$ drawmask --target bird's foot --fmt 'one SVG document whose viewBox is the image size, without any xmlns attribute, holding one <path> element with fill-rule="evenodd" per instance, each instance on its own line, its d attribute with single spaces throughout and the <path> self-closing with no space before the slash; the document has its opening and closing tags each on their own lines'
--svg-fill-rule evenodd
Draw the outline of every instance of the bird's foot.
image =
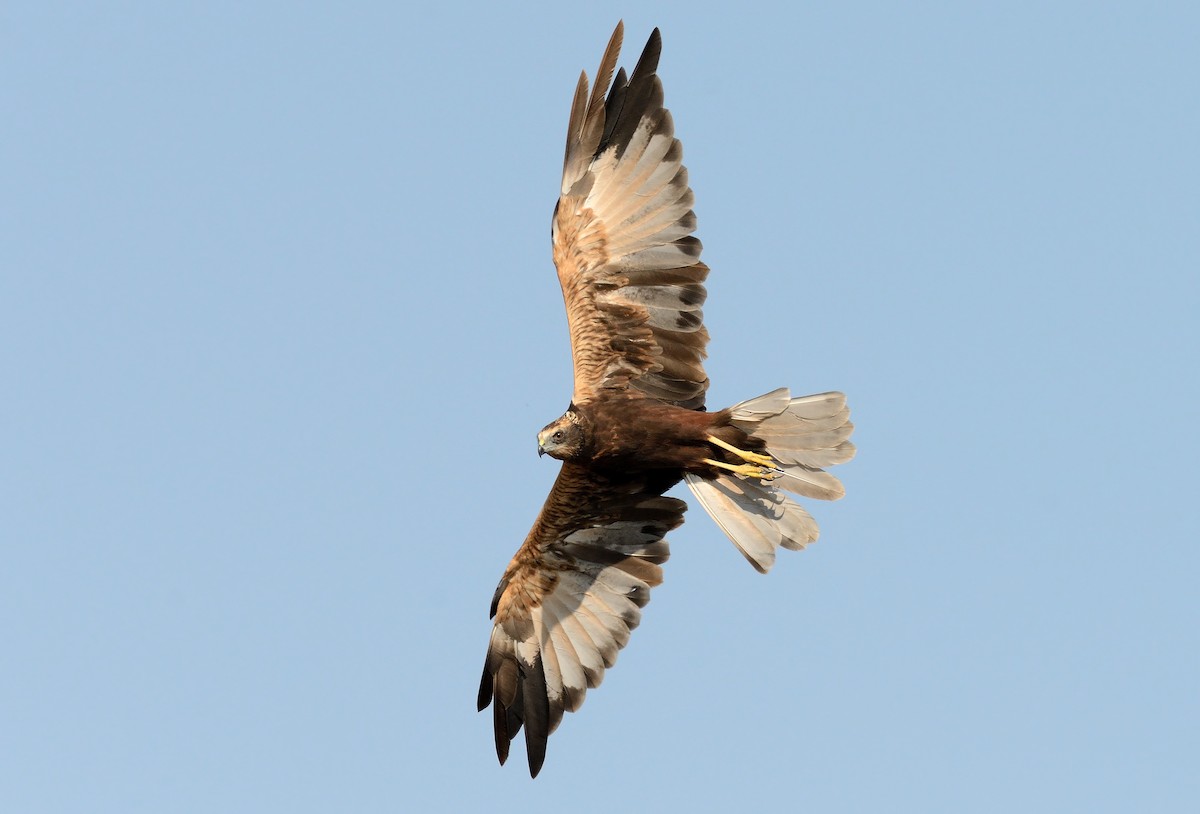
<svg viewBox="0 0 1200 814">
<path fill-rule="evenodd" d="M 783 472 L 773 466 L 766 466 L 755 463 L 747 463 L 738 465 L 730 464 L 712 459 L 704 459 L 704 463 L 721 468 L 742 476 L 767 481 L 771 481 L 781 476 Z"/>
<path fill-rule="evenodd" d="M 777 464 L 770 456 L 740 449 L 714 436 L 710 435 L 705 440 L 736 455 L 749 463 L 770 469 L 777 469 Z"/>
</svg>

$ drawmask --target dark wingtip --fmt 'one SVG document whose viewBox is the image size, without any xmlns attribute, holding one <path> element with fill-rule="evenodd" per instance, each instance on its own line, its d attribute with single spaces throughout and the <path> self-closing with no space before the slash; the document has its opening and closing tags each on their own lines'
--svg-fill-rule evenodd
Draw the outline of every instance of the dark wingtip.
<svg viewBox="0 0 1200 814">
<path fill-rule="evenodd" d="M 510 738 L 506 724 L 507 714 L 497 698 L 493 708 L 494 730 L 495 747 L 499 763 L 502 767 L 508 759 Z"/>
<path fill-rule="evenodd" d="M 525 676 L 523 683 L 523 704 L 526 750 L 531 777 L 536 777 L 545 760 L 549 730 L 549 702 L 543 665 L 540 658 L 534 660 L 531 673 Z"/>
<path fill-rule="evenodd" d="M 486 664 L 485 664 L 477 697 L 477 711 L 482 712 L 491 702 L 493 698 L 493 681 L 491 673 Z"/>
<path fill-rule="evenodd" d="M 536 778 L 540 772 L 545 760 L 547 742 L 545 737 L 538 737 L 531 740 L 529 728 L 527 726 L 526 733 L 527 754 L 529 765 L 529 769 L 531 778 Z"/>
<path fill-rule="evenodd" d="M 654 73 L 657 69 L 659 60 L 661 56 L 662 44 L 660 29 L 656 27 L 651 33 L 635 68 L 632 74 L 636 76 L 646 73 Z"/>
</svg>

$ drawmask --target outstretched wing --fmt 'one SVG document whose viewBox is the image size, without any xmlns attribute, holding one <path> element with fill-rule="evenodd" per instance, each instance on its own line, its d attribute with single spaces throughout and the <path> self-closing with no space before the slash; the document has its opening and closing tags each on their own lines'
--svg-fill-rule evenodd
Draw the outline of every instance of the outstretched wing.
<svg viewBox="0 0 1200 814">
<path fill-rule="evenodd" d="M 565 711 L 577 711 L 588 688 L 597 687 L 640 619 L 640 608 L 648 602 L 650 588 L 660 584 L 669 549 L 663 535 L 682 523 L 685 502 L 660 495 L 678 479 L 655 481 L 642 474 L 614 480 L 567 461 L 529 535 L 505 571 L 492 602 L 493 626 L 478 697 L 479 710 L 493 704 L 496 751 L 502 764 L 507 759 L 510 743 L 524 725 L 530 773 L 536 777 L 544 759 L 548 735 L 559 725 Z"/>
<path fill-rule="evenodd" d="M 631 76 L 621 69 L 606 96 L 622 41 L 623 26 L 619 23 L 603 56 L 590 97 L 586 72 L 579 78 L 569 123 L 561 193 L 552 224 L 553 255 L 566 304 L 574 363 L 574 403 L 582 404 L 603 391 L 612 394 L 633 388 L 650 397 L 685 407 L 702 410 L 708 382 L 703 366 L 708 335 L 701 318 L 708 267 L 699 261 L 701 243 L 691 235 L 696 225 L 692 193 L 670 113 L 663 106 L 662 85 L 655 73 L 662 45 L 658 29 L 654 30 Z"/>
</svg>

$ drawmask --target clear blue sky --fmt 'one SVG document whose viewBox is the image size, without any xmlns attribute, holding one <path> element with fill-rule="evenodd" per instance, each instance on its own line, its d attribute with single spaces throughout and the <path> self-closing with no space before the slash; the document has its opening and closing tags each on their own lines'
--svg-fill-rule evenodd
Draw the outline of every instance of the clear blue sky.
<svg viewBox="0 0 1200 814">
<path fill-rule="evenodd" d="M 445 5 L 414 11 L 397 4 L 15 3 L 0 11 L 0 536 L 0 809 L 11 812 L 887 811 L 1190 811 L 1200 796 L 1197 478 L 1200 323 L 1200 14 L 1191 3 L 735 3 Z M 615 669 L 553 736 L 542 776 L 495 764 L 489 716 L 473 710 L 494 586 L 539 509 L 559 464 L 536 456 L 534 435 L 569 399 L 569 350 L 548 238 L 571 92 L 580 69 L 594 70 L 614 23 L 625 17 L 629 66 L 654 25 L 663 28 L 662 77 L 691 174 L 709 278 L 711 404 L 718 407 L 786 384 L 798 393 L 844 389 L 854 411 L 859 458 L 840 469 L 849 496 L 813 509 L 824 535 L 808 552 L 785 553 L 767 578 L 752 571 L 698 506 L 674 534 L 667 577 Z"/>
</svg>

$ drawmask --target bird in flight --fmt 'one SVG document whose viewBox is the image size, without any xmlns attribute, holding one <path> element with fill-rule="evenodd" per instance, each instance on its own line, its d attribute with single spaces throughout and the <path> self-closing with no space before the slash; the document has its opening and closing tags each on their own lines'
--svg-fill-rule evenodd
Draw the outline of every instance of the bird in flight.
<svg viewBox="0 0 1200 814">
<path fill-rule="evenodd" d="M 496 752 L 502 764 L 523 727 L 530 774 L 536 777 L 545 759 L 548 736 L 602 679 L 638 623 L 651 588 L 660 584 L 669 546 L 663 537 L 682 523 L 686 503 L 663 493 L 682 480 L 752 566 L 764 574 L 773 565 L 778 547 L 798 550 L 817 539 L 819 529 L 810 514 L 784 493 L 825 500 L 843 497 L 842 483 L 822 469 L 854 457 L 846 398 L 835 392 L 793 398 L 785 387 L 713 413 L 704 409 L 708 379 L 702 365 L 709 336 L 701 318 L 708 268 L 700 259 L 692 192 L 656 70 L 661 50 L 660 32 L 655 28 L 631 74 L 614 72 L 624 33 L 619 22 L 607 46 L 590 92 L 586 71 L 578 81 L 570 113 L 561 191 L 552 219 L 552 250 L 566 308 L 573 356 L 574 388 L 568 411 L 538 433 L 538 450 L 562 461 L 561 470 L 530 533 L 505 570 L 491 603 L 492 629 L 478 696 L 479 710 L 492 705 Z"/>
</svg>

